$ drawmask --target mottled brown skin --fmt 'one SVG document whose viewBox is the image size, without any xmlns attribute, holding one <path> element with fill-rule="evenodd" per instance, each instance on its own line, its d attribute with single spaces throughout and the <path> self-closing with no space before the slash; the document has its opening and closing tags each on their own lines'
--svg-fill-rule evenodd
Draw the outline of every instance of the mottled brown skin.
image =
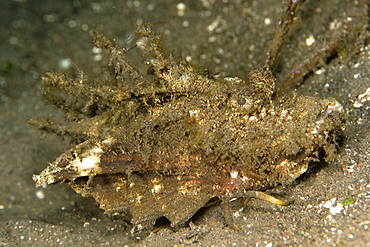
<svg viewBox="0 0 370 247">
<path fill-rule="evenodd" d="M 43 93 L 47 99 L 65 113 L 65 121 L 56 124 L 51 118 L 31 122 L 38 129 L 69 137 L 78 145 L 65 152 L 39 175 L 33 175 L 37 186 L 65 182 L 84 196 L 92 196 L 107 213 L 123 213 L 129 216 L 133 224 L 150 228 L 159 217 L 165 216 L 173 227 L 181 226 L 212 198 L 216 197 L 227 203 L 233 198 L 248 197 L 248 191 L 265 190 L 276 186 L 289 184 L 306 171 L 312 161 L 332 161 L 336 150 L 338 138 L 344 128 L 344 110 L 334 98 L 323 99 L 313 96 L 300 96 L 293 94 L 275 98 L 275 80 L 268 68 L 251 73 L 248 80 L 230 77 L 218 82 L 205 71 L 200 71 L 188 64 L 178 62 L 163 48 L 161 35 L 154 33 L 149 26 L 144 26 L 139 32 L 143 38 L 137 44 L 147 55 L 152 54 L 148 62 L 151 75 L 142 75 L 125 60 L 126 50 L 119 47 L 99 33 L 95 33 L 95 45 L 109 50 L 110 61 L 107 69 L 110 75 L 109 80 L 102 80 L 96 77 L 86 80 L 81 72 L 75 80 L 59 73 L 49 73 L 43 79 Z"/>
</svg>

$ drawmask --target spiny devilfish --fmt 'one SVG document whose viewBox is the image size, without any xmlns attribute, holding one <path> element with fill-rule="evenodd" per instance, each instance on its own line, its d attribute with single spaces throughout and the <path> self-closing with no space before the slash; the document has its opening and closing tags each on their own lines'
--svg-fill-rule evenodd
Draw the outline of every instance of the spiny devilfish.
<svg viewBox="0 0 370 247">
<path fill-rule="evenodd" d="M 287 204 L 258 191 L 289 184 L 306 171 L 309 165 L 321 160 L 332 161 L 338 145 L 338 138 L 344 130 L 344 110 L 334 98 L 321 99 L 314 96 L 300 96 L 293 93 L 280 97 L 275 96 L 275 80 L 268 68 L 252 72 L 247 80 L 231 77 L 218 81 L 208 73 L 178 61 L 162 47 L 162 36 L 154 32 L 148 24 L 138 31 L 141 36 L 138 46 L 152 56 L 148 61 L 150 75 L 142 75 L 125 60 L 127 50 L 117 46 L 100 33 L 95 33 L 95 45 L 108 50 L 110 58 L 107 68 L 109 80 L 93 77 L 87 80 L 82 72 L 74 79 L 60 73 L 48 73 L 43 77 L 42 92 L 47 99 L 65 112 L 65 120 L 56 124 L 51 118 L 31 121 L 38 129 L 69 137 L 77 144 L 63 154 L 38 175 L 33 176 L 38 187 L 63 182 L 68 184 L 76 191 L 84 196 L 92 196 L 107 213 L 122 213 L 127 215 L 133 224 L 148 228 L 154 225 L 156 220 L 164 215 L 174 227 L 181 226 L 191 218 L 197 211 L 213 198 L 217 197 L 226 205 L 235 198 L 259 197 L 279 204 Z"/>
</svg>

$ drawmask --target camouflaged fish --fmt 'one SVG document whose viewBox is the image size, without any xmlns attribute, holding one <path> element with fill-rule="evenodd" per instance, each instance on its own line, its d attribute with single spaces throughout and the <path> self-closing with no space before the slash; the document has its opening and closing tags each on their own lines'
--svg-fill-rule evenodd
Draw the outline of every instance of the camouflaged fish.
<svg viewBox="0 0 370 247">
<path fill-rule="evenodd" d="M 106 213 L 117 213 L 127 215 L 133 224 L 149 228 L 161 217 L 166 217 L 174 228 L 183 225 L 202 207 L 213 198 L 219 198 L 225 205 L 234 198 L 246 198 L 259 195 L 257 191 L 264 191 L 279 185 L 288 185 L 306 171 L 310 165 L 317 161 L 332 161 L 338 146 L 338 140 L 344 129 L 344 109 L 334 98 L 323 99 L 313 96 L 301 96 L 294 93 L 277 97 L 275 93 L 275 79 L 268 68 L 252 72 L 247 80 L 231 77 L 215 80 L 207 70 L 199 70 L 189 64 L 178 61 L 163 48 L 162 36 L 152 31 L 148 24 L 137 32 L 142 36 L 136 45 L 151 57 L 146 63 L 149 69 L 147 75 L 140 74 L 125 58 L 127 50 L 118 46 L 100 33 L 95 31 L 95 46 L 109 50 L 108 77 L 98 76 L 88 78 L 81 72 L 75 79 L 60 73 L 48 73 L 43 77 L 42 92 L 48 101 L 62 110 L 65 117 L 63 121 L 57 123 L 52 118 L 30 121 L 36 128 L 47 132 L 70 137 L 74 145 L 53 162 L 40 174 L 33 177 L 37 187 L 58 183 L 66 183 L 83 196 L 94 197 Z"/>
</svg>

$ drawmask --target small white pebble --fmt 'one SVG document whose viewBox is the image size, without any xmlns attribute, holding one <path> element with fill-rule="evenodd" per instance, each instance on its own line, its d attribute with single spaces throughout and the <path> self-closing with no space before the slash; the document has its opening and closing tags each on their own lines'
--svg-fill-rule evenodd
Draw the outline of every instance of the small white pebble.
<svg viewBox="0 0 370 247">
<path fill-rule="evenodd" d="M 337 198 L 333 198 L 333 199 L 326 201 L 323 205 L 324 208 L 329 208 L 327 209 L 331 208 L 334 203 L 335 203 L 336 199 Z"/>
<path fill-rule="evenodd" d="M 102 49 L 98 47 L 93 47 L 92 50 L 93 53 L 96 54 L 100 54 L 102 51 Z"/>
<path fill-rule="evenodd" d="M 140 7 L 140 1 L 136 0 L 138 1 L 134 1 L 133 3 L 133 6 L 137 8 Z"/>
<path fill-rule="evenodd" d="M 40 199 L 40 200 L 45 198 L 45 195 L 43 191 L 41 190 L 37 190 L 39 191 L 35 191 L 37 192 L 35 193 L 37 198 Z"/>
<path fill-rule="evenodd" d="M 363 102 L 370 100 L 370 88 L 367 88 L 367 91 L 366 89 L 365 93 L 358 95 L 358 99 L 362 101 Z"/>
<path fill-rule="evenodd" d="M 98 61 L 102 60 L 103 56 L 100 54 L 98 54 L 94 56 L 93 59 L 93 60 L 97 62 Z"/>
<path fill-rule="evenodd" d="M 177 13 L 178 16 L 184 16 L 185 10 L 186 10 L 186 6 L 185 4 L 181 2 L 182 3 L 178 3 L 176 7 L 177 7 L 178 12 Z"/>
<path fill-rule="evenodd" d="M 316 71 L 315 74 L 319 75 L 323 73 L 323 71 L 324 70 L 320 69 Z"/>
<path fill-rule="evenodd" d="M 363 104 L 357 101 L 356 100 L 353 104 L 353 105 L 355 108 L 359 108 L 363 106 Z"/>
<path fill-rule="evenodd" d="M 211 36 L 208 38 L 208 42 L 210 43 L 214 43 L 213 42 L 217 41 L 217 37 L 215 36 Z"/>
<path fill-rule="evenodd" d="M 155 6 L 153 3 L 151 3 L 146 6 L 147 11 L 149 11 L 150 12 L 154 10 Z"/>
<path fill-rule="evenodd" d="M 60 59 L 59 62 L 59 67 L 62 69 L 66 69 L 70 67 L 71 65 L 71 60 L 68 58 L 64 59 Z"/>
<path fill-rule="evenodd" d="M 269 18 L 265 18 L 264 20 L 264 24 L 267 26 L 271 24 L 271 19 Z"/>
<path fill-rule="evenodd" d="M 313 45 L 313 44 L 315 41 L 315 39 L 313 35 L 311 34 L 306 40 L 306 45 L 309 46 Z"/>
<path fill-rule="evenodd" d="M 335 206 L 330 208 L 329 210 L 331 214 L 335 215 L 341 212 L 344 208 L 342 204 L 340 203 L 339 203 Z"/>
<path fill-rule="evenodd" d="M 73 28 L 77 26 L 77 21 L 75 20 L 71 20 L 68 22 L 68 26 L 71 28 Z"/>
<path fill-rule="evenodd" d="M 186 9 L 186 5 L 184 3 L 180 2 L 181 3 L 178 3 L 176 7 L 177 7 L 177 10 L 182 11 L 184 11 Z"/>
<path fill-rule="evenodd" d="M 83 31 L 88 31 L 89 30 L 89 26 L 87 24 L 83 24 L 82 23 L 81 28 Z"/>
</svg>

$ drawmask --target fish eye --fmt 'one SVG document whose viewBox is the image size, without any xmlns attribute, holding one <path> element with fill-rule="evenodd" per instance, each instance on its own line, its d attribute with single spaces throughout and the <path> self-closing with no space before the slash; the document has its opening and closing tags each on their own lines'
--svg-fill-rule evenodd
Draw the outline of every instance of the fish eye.
<svg viewBox="0 0 370 247">
<path fill-rule="evenodd" d="M 243 97 L 241 97 L 238 101 L 237 100 L 238 104 L 242 106 L 245 105 L 246 101 L 247 100 Z"/>
</svg>

